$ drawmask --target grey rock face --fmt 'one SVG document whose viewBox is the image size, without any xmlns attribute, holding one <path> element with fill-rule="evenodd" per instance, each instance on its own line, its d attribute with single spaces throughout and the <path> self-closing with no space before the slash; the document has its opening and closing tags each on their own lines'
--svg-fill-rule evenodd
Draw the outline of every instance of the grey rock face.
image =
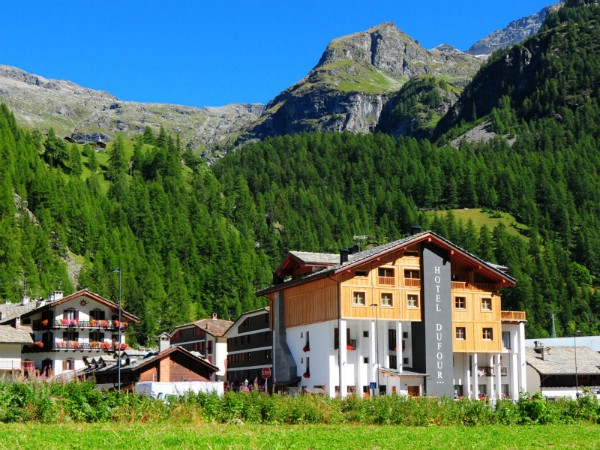
<svg viewBox="0 0 600 450">
<path fill-rule="evenodd" d="M 561 7 L 563 3 L 557 3 L 542 9 L 537 13 L 511 22 L 508 26 L 503 29 L 496 31 L 472 45 L 466 52 L 472 55 L 489 55 L 494 51 L 503 48 L 512 46 L 536 34 L 542 25 L 548 13 L 555 11 Z"/>
<path fill-rule="evenodd" d="M 385 23 L 365 31 L 336 39 L 329 44 L 316 67 L 302 80 L 280 94 L 267 105 L 265 112 L 244 138 L 258 139 L 271 135 L 292 134 L 309 131 L 348 131 L 358 133 L 375 131 L 385 106 L 409 79 L 425 75 L 442 76 L 459 89 L 465 86 L 480 66 L 481 60 L 448 46 L 442 46 L 429 51 L 401 31 L 392 23 Z"/>
<path fill-rule="evenodd" d="M 102 135 L 105 142 L 118 133 L 129 135 L 140 133 L 147 125 L 157 132 L 162 126 L 168 133 L 179 134 L 184 142 L 193 147 L 208 147 L 223 144 L 232 140 L 234 136 L 260 116 L 265 106 L 258 104 L 233 104 L 221 107 L 210 107 L 200 108 L 154 103 L 142 103 L 122 101 L 108 93 L 85 88 L 68 81 L 52 80 L 25 72 L 17 68 L 6 66 L 0 66 L 0 101 L 5 101 L 19 122 L 24 126 L 41 129 L 54 128 L 58 135 L 66 136 L 77 135 L 76 141 L 89 139 L 84 136 Z"/>
</svg>

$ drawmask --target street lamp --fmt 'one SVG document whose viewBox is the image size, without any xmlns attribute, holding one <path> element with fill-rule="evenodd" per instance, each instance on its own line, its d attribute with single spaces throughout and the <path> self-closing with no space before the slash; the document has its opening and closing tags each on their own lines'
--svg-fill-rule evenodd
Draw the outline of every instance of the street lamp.
<svg viewBox="0 0 600 450">
<path fill-rule="evenodd" d="M 369 306 L 377 308 L 376 309 L 376 327 L 375 331 L 376 349 L 376 355 L 377 377 L 377 386 L 378 394 L 380 394 L 380 387 L 379 354 L 379 340 L 378 335 L 379 337 L 378 328 L 378 304 L 374 303 Z"/>
<path fill-rule="evenodd" d="M 117 354 L 117 371 L 118 391 L 120 394 L 121 388 L 121 357 L 120 353 L 121 349 L 121 334 L 122 312 L 121 304 L 122 300 L 122 268 L 114 268 L 113 272 L 119 272 L 119 290 L 118 313 L 118 331 Z"/>
<path fill-rule="evenodd" d="M 580 332 L 580 330 L 576 330 L 574 334 L 574 348 L 575 368 L 575 372 L 576 392 L 576 397 L 577 399 L 579 395 L 578 392 L 578 377 L 577 356 L 577 348 L 576 337 Z"/>
</svg>

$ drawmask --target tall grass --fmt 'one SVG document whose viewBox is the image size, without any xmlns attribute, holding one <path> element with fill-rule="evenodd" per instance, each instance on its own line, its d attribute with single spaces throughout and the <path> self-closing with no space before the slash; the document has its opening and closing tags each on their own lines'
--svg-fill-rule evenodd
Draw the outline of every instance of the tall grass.
<svg viewBox="0 0 600 450">
<path fill-rule="evenodd" d="M 215 394 L 191 394 L 165 402 L 127 392 L 120 393 L 96 390 L 92 382 L 57 383 L 35 380 L 17 383 L 0 382 L 0 421 L 5 423 L 18 422 L 60 423 L 105 422 L 129 423 L 138 422 L 217 423 L 290 424 L 354 424 L 418 426 L 572 424 L 577 423 L 600 423 L 600 404 L 594 395 L 588 394 L 576 400 L 563 400 L 548 402 L 539 393 L 532 396 L 524 395 L 516 402 L 504 400 L 495 403 L 465 399 L 457 400 L 426 397 L 412 398 L 393 395 L 362 399 L 350 397 L 344 399 L 307 395 L 296 396 L 276 395 L 271 396 L 256 392 L 244 393 L 226 392 L 222 397 Z"/>
</svg>

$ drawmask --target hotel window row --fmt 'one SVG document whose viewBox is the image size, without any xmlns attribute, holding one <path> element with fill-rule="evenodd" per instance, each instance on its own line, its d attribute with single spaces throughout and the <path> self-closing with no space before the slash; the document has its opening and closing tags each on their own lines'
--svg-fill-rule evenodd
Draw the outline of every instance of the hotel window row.
<svg viewBox="0 0 600 450">
<path fill-rule="evenodd" d="M 455 338 L 458 340 L 466 340 L 466 327 L 455 327 Z M 487 327 L 482 329 L 482 340 L 493 340 L 493 328 L 487 328 Z M 505 337 L 503 334 L 503 341 Z M 506 346 L 505 346 L 505 348 L 511 348 Z M 510 337 L 508 336 L 508 342 Z M 510 345 L 510 342 L 507 344 Z"/>
<path fill-rule="evenodd" d="M 462 296 L 455 296 L 455 309 L 461 309 L 463 310 L 467 308 L 467 302 L 466 297 Z M 492 300 L 489 296 L 481 299 L 481 311 L 492 311 Z"/>
<path fill-rule="evenodd" d="M 352 295 L 352 302 L 353 306 L 367 306 L 366 292 L 362 291 L 354 291 Z M 385 292 L 380 294 L 380 305 L 383 307 L 394 307 L 394 297 L 393 293 Z M 406 295 L 406 306 L 409 308 L 419 308 L 419 294 L 410 294 L 410 293 Z"/>
</svg>

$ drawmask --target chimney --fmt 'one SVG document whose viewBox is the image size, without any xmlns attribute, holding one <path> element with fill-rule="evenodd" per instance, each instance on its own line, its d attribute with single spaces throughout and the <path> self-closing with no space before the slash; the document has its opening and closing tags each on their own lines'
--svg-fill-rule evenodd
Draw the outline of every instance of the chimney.
<svg viewBox="0 0 600 450">
<path fill-rule="evenodd" d="M 216 320 L 217 318 L 217 313 L 213 313 L 212 316 L 212 320 Z"/>
<path fill-rule="evenodd" d="M 349 249 L 345 248 L 341 248 L 343 249 L 340 249 L 340 264 L 344 264 L 344 263 L 348 262 L 349 253 L 350 253 Z"/>
<path fill-rule="evenodd" d="M 412 226 L 411 227 L 411 235 L 414 235 L 422 232 L 422 230 L 421 226 L 414 225 Z"/>
<path fill-rule="evenodd" d="M 50 301 L 52 302 L 60 300 L 63 298 L 63 292 L 61 291 L 55 291 L 50 294 Z"/>
<path fill-rule="evenodd" d="M 30 302 L 30 298 L 28 296 L 24 295 L 22 298 L 22 305 L 25 305 L 29 303 Z"/>
<path fill-rule="evenodd" d="M 166 333 L 164 333 L 159 336 L 159 352 L 166 350 L 170 347 L 170 336 Z"/>
</svg>

